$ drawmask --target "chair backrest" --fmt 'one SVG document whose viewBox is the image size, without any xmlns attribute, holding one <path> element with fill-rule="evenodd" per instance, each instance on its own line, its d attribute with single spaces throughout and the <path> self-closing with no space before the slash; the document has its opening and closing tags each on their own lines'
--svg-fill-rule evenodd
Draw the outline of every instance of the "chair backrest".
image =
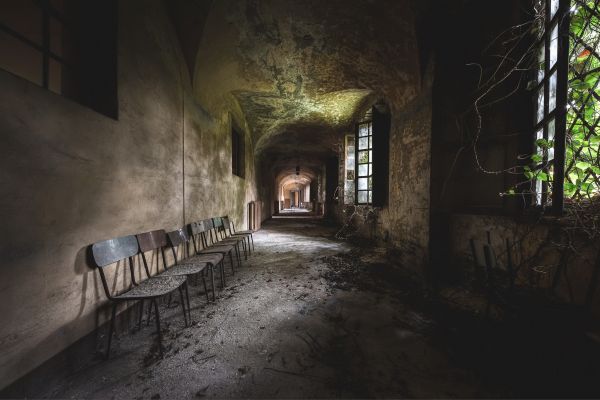
<svg viewBox="0 0 600 400">
<path fill-rule="evenodd" d="M 95 262 L 99 268 L 102 284 L 107 298 L 112 299 L 113 297 L 109 288 L 107 280 L 102 268 L 126 259 L 129 259 L 129 267 L 132 281 L 135 285 L 135 282 L 132 257 L 138 253 L 139 249 L 138 243 L 135 236 L 130 235 L 128 236 L 121 237 L 98 242 L 92 245 L 92 254 Z"/>
<path fill-rule="evenodd" d="M 167 233 L 167 238 L 168 236 L 170 246 L 172 247 L 176 247 L 184 243 L 185 243 L 189 242 L 190 238 L 189 234 L 188 234 L 184 228 L 180 228 L 180 229 L 173 231 Z"/>
<path fill-rule="evenodd" d="M 484 252 L 484 248 L 487 244 L 481 241 L 474 239 L 470 239 L 470 245 L 472 254 L 474 261 L 476 267 L 481 267 L 486 268 L 486 261 Z"/>
<path fill-rule="evenodd" d="M 167 246 L 167 237 L 165 231 L 161 229 L 136 235 L 140 250 L 143 252 L 145 252 L 156 249 L 160 249 Z"/>
<path fill-rule="evenodd" d="M 214 228 L 215 226 L 214 222 L 213 224 L 213 219 L 209 218 L 202 221 L 204 224 L 205 230 L 207 231 Z"/>
<path fill-rule="evenodd" d="M 485 260 L 486 265 L 491 269 L 494 269 L 498 267 L 497 259 L 496 255 L 492 246 L 488 244 L 484 244 L 483 249 Z"/>
<path fill-rule="evenodd" d="M 221 219 L 223 223 L 224 228 L 228 230 L 231 230 L 231 224 L 229 220 L 228 216 L 222 216 Z"/>
<path fill-rule="evenodd" d="M 139 249 L 138 243 L 135 236 L 130 235 L 98 242 L 92 245 L 92 252 L 95 263 L 100 267 L 103 267 L 131 257 L 137 254 Z"/>
<path fill-rule="evenodd" d="M 174 259 L 176 264 L 180 262 L 177 255 L 177 248 L 181 245 L 183 245 L 183 254 L 181 258 L 189 257 L 189 251 L 190 253 L 189 245 L 191 237 L 187 232 L 185 228 L 181 228 L 167 233 L 168 241 L 171 248 Z"/>
<path fill-rule="evenodd" d="M 219 228 L 223 227 L 223 222 L 221 217 L 215 217 L 211 219 L 215 228 Z"/>
</svg>

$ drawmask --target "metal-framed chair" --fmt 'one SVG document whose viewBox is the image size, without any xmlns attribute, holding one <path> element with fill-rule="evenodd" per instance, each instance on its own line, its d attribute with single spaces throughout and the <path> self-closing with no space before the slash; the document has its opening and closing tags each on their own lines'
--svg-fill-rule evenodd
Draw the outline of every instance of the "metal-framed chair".
<svg viewBox="0 0 600 400">
<path fill-rule="evenodd" d="M 204 220 L 200 221 L 204 229 L 203 234 L 207 248 L 215 248 L 218 246 L 226 246 L 230 245 L 234 246 L 236 258 L 238 262 L 238 266 L 241 267 L 241 255 L 238 241 L 219 241 L 219 237 L 218 230 L 216 226 L 213 218 L 209 218 Z"/>
<path fill-rule="evenodd" d="M 167 233 L 168 240 L 176 265 L 182 267 L 189 265 L 193 266 L 198 264 L 202 265 L 203 264 L 208 266 L 213 294 L 213 302 L 216 299 L 214 277 L 214 269 L 217 268 L 220 270 L 221 282 L 221 289 L 225 288 L 225 283 L 223 259 L 224 259 L 223 254 L 218 253 L 210 254 L 202 254 L 190 256 L 190 237 L 184 229 L 180 228 L 180 229 L 173 231 Z M 177 256 L 179 249 L 181 249 L 181 257 Z"/>
<path fill-rule="evenodd" d="M 186 276 L 151 277 L 148 270 L 146 269 L 148 279 L 138 282 L 135 277 L 134 263 L 133 259 L 139 252 L 138 242 L 135 236 L 131 235 L 93 243 L 92 248 L 93 258 L 98 268 L 105 293 L 112 305 L 111 317 L 106 355 L 106 359 L 109 357 L 117 306 L 120 302 L 133 301 L 140 301 L 140 323 L 144 300 L 149 300 L 154 307 L 160 355 L 163 356 L 162 336 L 160 325 L 160 315 L 157 300 L 161 297 L 172 293 L 176 290 L 179 290 L 185 325 L 187 326 L 187 314 L 185 308 L 183 289 L 187 280 Z M 130 287 L 122 292 L 113 294 L 109 288 L 104 269 L 114 264 L 126 260 L 128 261 L 130 274 Z"/>
<path fill-rule="evenodd" d="M 229 231 L 229 236 L 243 236 L 248 237 L 248 243 L 252 242 L 252 250 L 255 250 L 253 238 L 253 230 L 236 231 L 235 228 L 233 221 L 230 220 L 228 216 L 223 216 L 222 218 L 225 230 Z"/>
<path fill-rule="evenodd" d="M 210 234 L 208 225 L 204 223 L 206 221 L 199 221 L 188 224 L 188 231 L 190 235 L 194 250 L 194 254 L 198 255 L 205 254 L 222 254 L 224 257 L 228 255 L 231 264 L 232 274 L 235 274 L 235 269 L 233 257 L 236 247 L 233 245 L 209 245 L 209 241 L 207 238 L 207 231 Z M 236 256 L 239 265 L 241 265 L 241 260 Z"/>
<path fill-rule="evenodd" d="M 154 253 L 156 254 L 157 268 L 157 277 L 175 276 L 196 277 L 200 275 L 202 279 L 207 302 L 210 301 L 204 273 L 207 267 L 207 263 L 199 263 L 180 265 L 176 263 L 170 267 L 167 265 L 164 249 L 167 245 L 167 236 L 165 231 L 161 229 L 136 235 L 144 267 L 148 274 L 150 274 L 150 270 L 146 256 L 146 252 L 151 252 L 151 257 L 154 257 Z M 189 297 L 189 293 L 186 280 L 184 288 L 186 293 L 186 297 L 189 317 L 191 321 L 191 313 Z M 162 260 L 163 270 L 160 272 L 160 259 L 162 255 Z"/>
<path fill-rule="evenodd" d="M 237 251 L 239 254 L 239 246 L 241 243 L 244 254 L 244 257 L 247 261 L 249 253 L 249 250 L 246 245 L 246 238 L 239 236 L 228 236 L 225 231 L 223 222 L 222 217 L 212 217 L 212 222 L 215 239 L 214 243 L 223 244 L 232 244 L 237 247 Z"/>
</svg>

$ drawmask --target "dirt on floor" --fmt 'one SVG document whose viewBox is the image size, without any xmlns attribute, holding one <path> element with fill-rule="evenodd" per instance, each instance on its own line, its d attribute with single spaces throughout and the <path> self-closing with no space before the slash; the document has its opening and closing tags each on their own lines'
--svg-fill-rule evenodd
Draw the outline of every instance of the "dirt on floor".
<svg viewBox="0 0 600 400">
<path fill-rule="evenodd" d="M 191 288 L 192 323 L 184 327 L 181 309 L 176 302 L 161 305 L 165 356 L 159 357 L 153 323 L 116 338 L 110 360 L 98 359 L 67 380 L 43 392 L 40 396 L 58 398 L 150 399 L 221 397 L 286 398 L 375 397 L 570 397 L 579 395 L 598 396 L 598 349 L 583 337 L 570 310 L 539 308 L 507 316 L 497 311 L 484 316 L 485 298 L 467 289 L 430 289 L 418 276 L 396 264 L 386 249 L 363 244 L 359 246 L 334 239 L 335 227 L 328 227 L 319 220 L 282 219 L 269 222 L 254 235 L 256 249 L 232 277 L 229 268 L 226 289 L 218 291 L 216 302 L 207 303 L 200 285 Z"/>
</svg>

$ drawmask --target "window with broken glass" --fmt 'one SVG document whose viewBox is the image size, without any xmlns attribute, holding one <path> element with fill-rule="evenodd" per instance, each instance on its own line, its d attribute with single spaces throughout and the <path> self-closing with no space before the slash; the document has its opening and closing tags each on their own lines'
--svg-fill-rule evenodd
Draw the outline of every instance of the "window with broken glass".
<svg viewBox="0 0 600 400">
<path fill-rule="evenodd" d="M 532 180 L 535 204 L 561 212 L 564 204 L 574 201 L 587 201 L 600 194 L 600 135 L 597 129 L 600 119 L 600 90 L 599 86 L 600 70 L 600 0 L 537 0 L 536 5 L 541 16 L 539 41 L 537 47 L 539 66 L 537 70 L 535 93 L 536 108 L 535 119 L 535 152 L 532 157 L 533 165 L 525 167 L 525 175 Z"/>
<path fill-rule="evenodd" d="M 355 202 L 355 170 L 356 166 L 355 161 L 355 135 L 346 135 L 345 140 L 345 172 L 344 199 L 344 204 L 349 205 L 353 205 Z"/>
<path fill-rule="evenodd" d="M 357 172 L 356 195 L 356 203 L 363 205 L 372 204 L 373 200 L 373 133 L 372 114 L 370 109 L 361 122 L 357 125 L 356 142 L 356 168 Z"/>
</svg>

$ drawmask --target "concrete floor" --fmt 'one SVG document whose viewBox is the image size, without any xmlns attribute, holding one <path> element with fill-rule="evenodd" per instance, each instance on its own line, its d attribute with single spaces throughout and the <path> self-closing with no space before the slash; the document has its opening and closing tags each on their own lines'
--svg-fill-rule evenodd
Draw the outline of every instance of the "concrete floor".
<svg viewBox="0 0 600 400">
<path fill-rule="evenodd" d="M 389 255 L 381 249 L 359 248 L 333 239 L 335 228 L 326 227 L 320 220 L 271 220 L 255 235 L 256 251 L 234 276 L 228 276 L 228 287 L 218 295 L 216 303 L 207 304 L 196 288 L 191 291 L 193 325 L 184 329 L 179 307 L 162 308 L 166 355 L 161 360 L 156 354 L 153 324 L 138 332 L 121 335 L 115 343 L 110 361 L 96 360 L 70 379 L 40 395 L 61 398 L 148 399 L 216 397 L 251 397 L 268 398 L 291 397 L 492 397 L 514 395 L 510 383 L 490 384 L 449 345 L 445 332 L 449 330 L 411 301 L 411 293 L 421 290 L 389 263 Z"/>
</svg>

